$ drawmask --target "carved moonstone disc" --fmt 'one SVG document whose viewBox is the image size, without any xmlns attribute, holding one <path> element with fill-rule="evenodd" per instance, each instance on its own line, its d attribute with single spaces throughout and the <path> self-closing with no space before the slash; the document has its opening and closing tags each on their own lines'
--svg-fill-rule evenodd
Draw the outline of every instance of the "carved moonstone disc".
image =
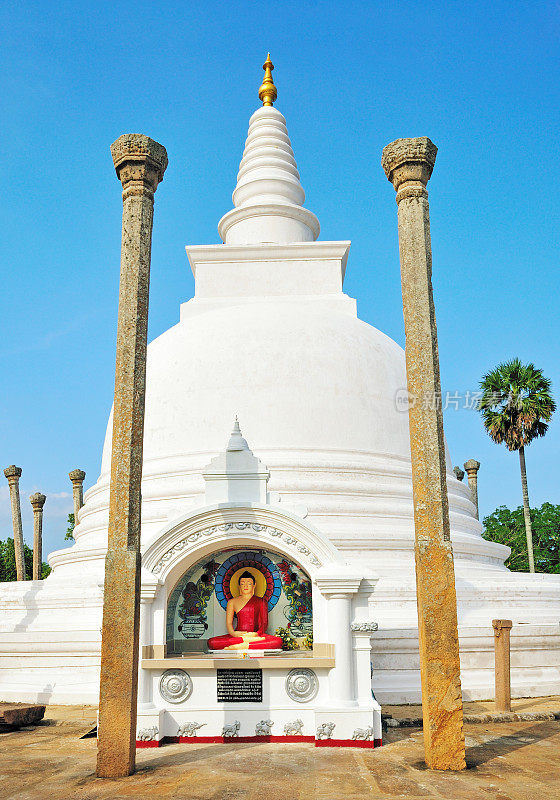
<svg viewBox="0 0 560 800">
<path fill-rule="evenodd" d="M 298 668 L 290 670 L 286 679 L 286 691 L 289 697 L 293 700 L 300 703 L 308 702 L 316 697 L 319 687 L 318 679 L 313 670 L 305 668 Z"/>
<path fill-rule="evenodd" d="M 169 669 L 164 672 L 160 680 L 159 687 L 160 694 L 165 701 L 172 703 L 179 703 L 188 699 L 192 693 L 193 687 L 192 679 L 186 671 L 178 669 Z"/>
</svg>

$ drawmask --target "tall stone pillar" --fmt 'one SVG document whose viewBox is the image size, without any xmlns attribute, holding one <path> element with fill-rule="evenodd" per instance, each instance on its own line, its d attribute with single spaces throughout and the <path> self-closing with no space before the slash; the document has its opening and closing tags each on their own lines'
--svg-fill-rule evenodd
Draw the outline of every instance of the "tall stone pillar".
<svg viewBox="0 0 560 800">
<path fill-rule="evenodd" d="M 462 482 L 464 478 L 465 473 L 464 472 L 459 466 L 454 466 L 453 471 L 458 481 Z"/>
<path fill-rule="evenodd" d="M 43 512 L 43 507 L 46 500 L 46 496 L 40 492 L 36 492 L 29 497 L 34 513 L 34 529 L 33 552 L 33 581 L 41 580 L 42 562 L 42 534 Z"/>
<path fill-rule="evenodd" d="M 135 764 L 139 629 L 141 494 L 149 283 L 153 218 L 154 194 L 168 164 L 166 148 L 144 135 L 126 133 L 113 143 L 111 151 L 117 175 L 123 186 L 122 238 L 112 443 L 108 542 L 105 570 L 104 603 L 102 635 L 97 774 L 102 777 L 117 777 L 132 774 Z"/>
<path fill-rule="evenodd" d="M 14 465 L 10 465 L 3 471 L 8 481 L 9 487 L 12 517 L 14 543 L 16 570 L 17 581 L 22 581 L 26 579 L 24 553 L 24 545 L 19 488 L 19 480 L 22 473 L 22 469 Z"/>
<path fill-rule="evenodd" d="M 76 469 L 69 472 L 69 477 L 72 483 L 73 489 L 74 519 L 74 525 L 78 525 L 78 513 L 83 505 L 83 484 L 86 474 L 82 469 Z"/>
<path fill-rule="evenodd" d="M 478 498 L 477 479 L 477 474 L 481 463 L 473 459 L 471 459 L 464 463 L 464 469 L 467 471 L 468 481 L 476 511 L 476 518 L 479 518 Z"/>
<path fill-rule="evenodd" d="M 459 770 L 465 768 L 465 752 L 453 556 L 450 535 L 437 334 L 431 277 L 432 266 L 427 185 L 434 166 L 437 148 L 427 137 L 397 140 L 383 149 L 382 164 L 397 193 L 399 242 L 406 345 L 407 390 L 414 401 L 409 404 L 409 415 L 415 530 L 415 552 L 425 758 L 429 768 Z"/>
</svg>

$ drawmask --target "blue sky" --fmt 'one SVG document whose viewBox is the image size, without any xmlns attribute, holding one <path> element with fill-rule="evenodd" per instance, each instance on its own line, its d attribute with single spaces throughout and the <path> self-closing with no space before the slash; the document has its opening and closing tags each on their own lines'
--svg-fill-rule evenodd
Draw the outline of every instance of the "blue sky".
<svg viewBox="0 0 560 800">
<path fill-rule="evenodd" d="M 183 246 L 218 241 L 217 221 L 229 208 L 250 114 L 259 104 L 256 94 L 267 50 L 271 51 L 279 97 L 276 105 L 285 115 L 310 209 L 320 217 L 322 240 L 352 239 L 345 291 L 358 299 L 359 315 L 404 345 L 394 192 L 379 166 L 383 146 L 398 137 L 428 135 L 440 148 L 429 186 L 436 303 L 443 391 L 474 391 L 484 371 L 515 355 L 542 368 L 558 392 L 558 160 L 560 7 L 554 2 L 189 2 L 59 2 L 6 2 L 2 4 L 2 193 L 0 201 L 4 232 L 0 242 L 3 271 L 0 354 L 2 419 L 0 446 L 3 466 L 14 463 L 24 467 L 21 485 L 26 541 L 32 542 L 30 492 L 45 492 L 45 552 L 62 546 L 66 515 L 72 507 L 68 470 L 79 467 L 87 471 L 86 488 L 97 480 L 106 422 L 112 399 L 120 240 L 121 198 L 108 147 L 123 132 L 144 132 L 167 146 L 170 164 L 156 198 L 149 331 L 150 340 L 178 321 L 179 304 L 193 295 L 193 283 Z M 518 459 L 489 440 L 475 411 L 463 408 L 445 411 L 446 434 L 454 465 L 474 456 L 482 463 L 479 478 L 481 512 L 521 503 Z M 546 437 L 533 443 L 526 453 L 531 503 L 560 502 L 557 474 L 560 428 L 557 415 Z M 0 490 L 0 539 L 12 534 L 6 483 Z"/>
</svg>

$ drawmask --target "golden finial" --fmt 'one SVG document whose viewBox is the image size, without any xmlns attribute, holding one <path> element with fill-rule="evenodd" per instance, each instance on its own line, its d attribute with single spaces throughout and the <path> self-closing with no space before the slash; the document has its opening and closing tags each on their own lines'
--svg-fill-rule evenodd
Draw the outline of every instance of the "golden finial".
<svg viewBox="0 0 560 800">
<path fill-rule="evenodd" d="M 258 93 L 259 99 L 263 101 L 263 106 L 272 106 L 277 97 L 277 91 L 272 78 L 272 71 L 274 67 L 270 59 L 270 53 L 268 53 L 266 61 L 263 65 L 263 69 L 265 70 L 265 76 Z"/>
</svg>

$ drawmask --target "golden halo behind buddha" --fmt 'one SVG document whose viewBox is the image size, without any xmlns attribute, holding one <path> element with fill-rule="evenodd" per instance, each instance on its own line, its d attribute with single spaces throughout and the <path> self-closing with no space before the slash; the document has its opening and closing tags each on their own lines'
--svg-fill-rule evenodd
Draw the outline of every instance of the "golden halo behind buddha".
<svg viewBox="0 0 560 800">
<path fill-rule="evenodd" d="M 244 566 L 236 571 L 231 577 L 229 586 L 230 592 L 232 597 L 236 597 L 240 594 L 239 585 L 239 579 L 244 572 L 249 572 L 254 577 L 256 585 L 255 588 L 255 596 L 263 597 L 266 591 L 267 587 L 266 579 L 262 572 L 251 566 Z"/>
</svg>

